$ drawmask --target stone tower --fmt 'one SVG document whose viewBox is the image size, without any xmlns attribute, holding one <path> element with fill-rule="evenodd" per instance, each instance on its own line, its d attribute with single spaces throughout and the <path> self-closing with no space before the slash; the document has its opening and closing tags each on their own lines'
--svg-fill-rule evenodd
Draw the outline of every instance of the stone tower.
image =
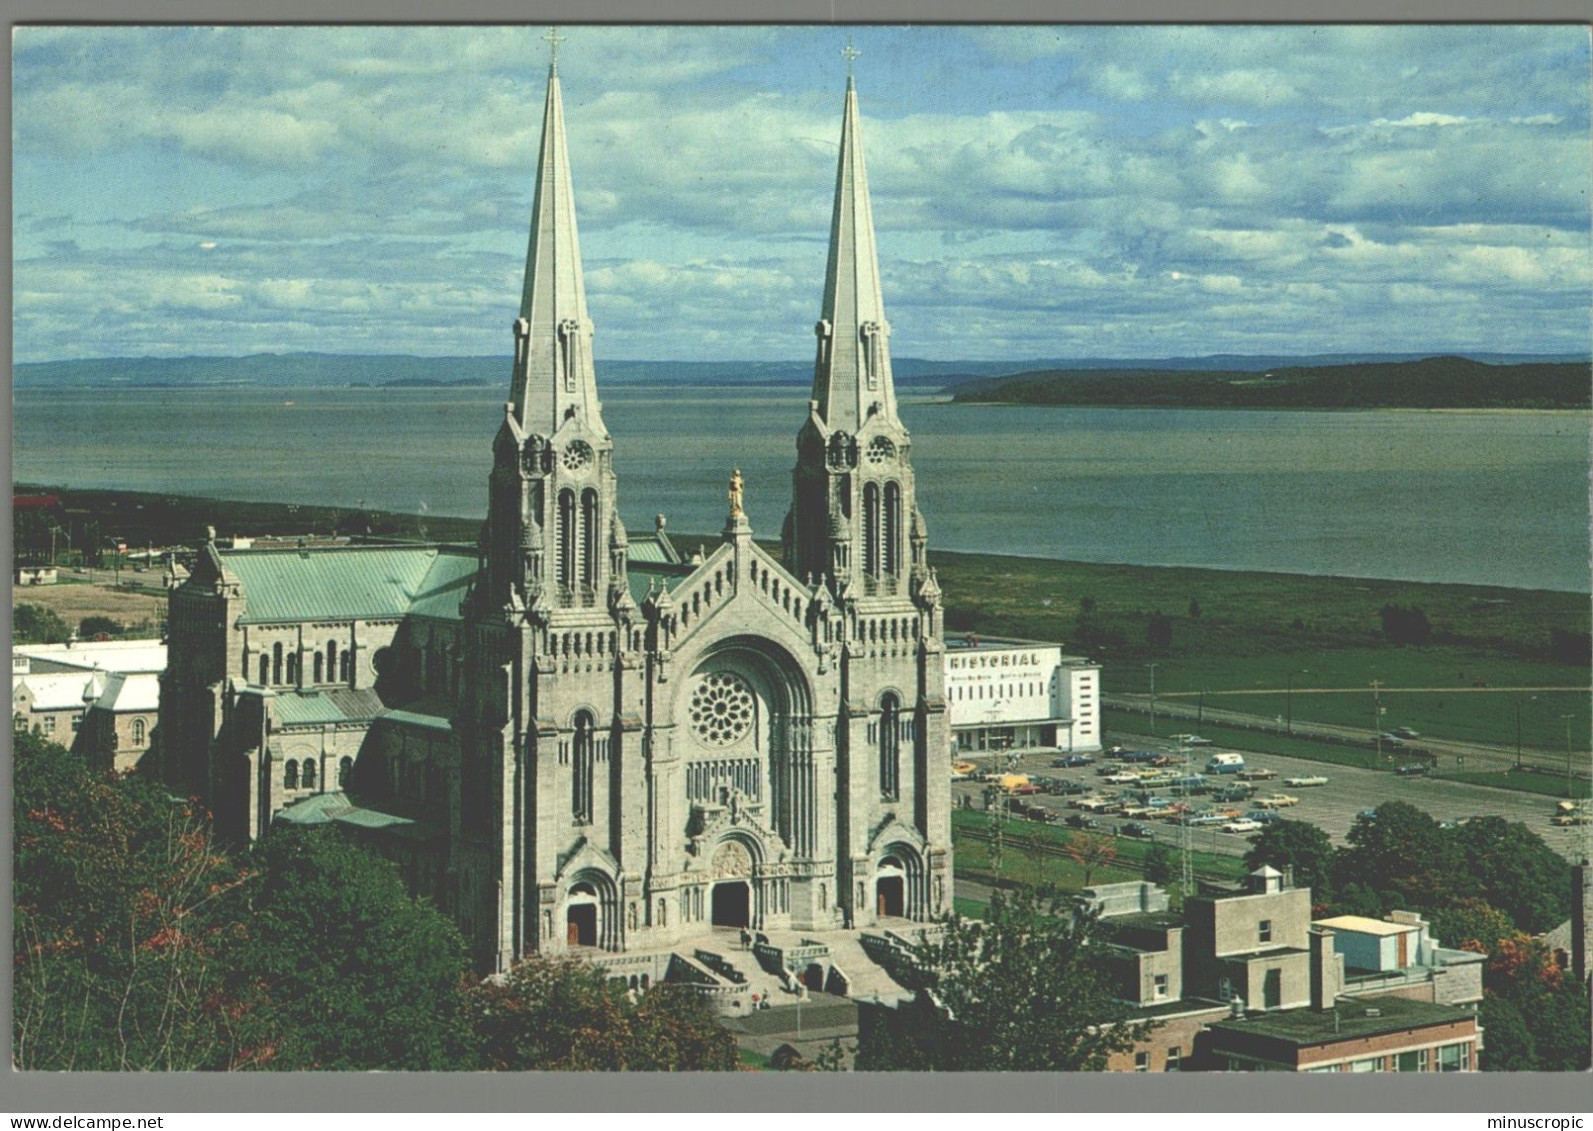
<svg viewBox="0 0 1593 1131">
<path fill-rule="evenodd" d="M 523 293 L 514 329 L 510 396 L 493 447 L 488 516 L 480 540 L 479 574 L 465 601 L 464 667 L 453 726 L 459 743 L 458 803 L 452 807 L 451 860 L 458 914 L 484 968 L 501 969 L 515 956 L 545 945 L 550 927 L 537 913 L 546 883 L 558 870 L 553 854 L 576 842 L 614 863 L 626 854 L 621 828 L 641 829 L 642 813 L 627 814 L 621 779 L 632 751 L 623 744 L 623 718 L 640 718 L 640 690 L 624 682 L 640 638 L 632 633 L 635 608 L 626 584 L 628 538 L 618 516 L 612 440 L 603 422 L 592 360 L 593 325 L 587 313 L 557 62 L 549 71 Z M 604 921 L 615 932 L 620 918 L 612 912 Z"/>
<path fill-rule="evenodd" d="M 854 923 L 869 921 L 876 909 L 868 904 L 869 826 L 885 810 L 919 828 L 935 854 L 949 844 L 949 737 L 944 704 L 942 659 L 943 619 L 938 584 L 927 562 L 927 529 L 916 505 L 910 436 L 897 411 L 855 84 L 848 78 L 831 226 L 809 416 L 798 434 L 792 503 L 782 537 L 785 565 L 796 576 L 818 581 L 842 621 L 841 661 L 843 713 L 837 727 L 839 866 L 850 873 L 845 888 Z M 937 886 L 943 882 L 938 859 L 924 870 Z M 940 892 L 920 894 L 939 902 Z"/>
</svg>

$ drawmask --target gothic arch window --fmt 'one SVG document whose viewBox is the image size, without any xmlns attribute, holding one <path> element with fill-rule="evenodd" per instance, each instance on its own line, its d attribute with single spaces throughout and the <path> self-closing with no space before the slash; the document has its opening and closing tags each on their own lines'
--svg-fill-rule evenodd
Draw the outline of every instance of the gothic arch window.
<svg viewBox="0 0 1593 1131">
<path fill-rule="evenodd" d="M 598 514 L 598 498 L 595 490 L 588 488 L 581 493 L 581 575 L 582 585 L 589 590 L 596 587 L 598 568 L 597 546 Z"/>
<path fill-rule="evenodd" d="M 299 653 L 295 650 L 287 653 L 285 666 L 286 676 L 286 682 L 291 685 L 299 683 Z"/>
<path fill-rule="evenodd" d="M 336 679 L 336 672 L 337 646 L 335 641 L 328 641 L 326 648 L 326 661 L 325 672 L 327 681 L 333 683 Z"/>
<path fill-rule="evenodd" d="M 324 682 L 324 656 L 319 652 L 314 653 L 313 670 L 314 682 L 318 684 Z"/>
<path fill-rule="evenodd" d="M 346 683 L 351 681 L 352 677 L 352 653 L 348 651 L 344 651 L 339 658 L 340 664 L 340 681 Z"/>
<path fill-rule="evenodd" d="M 269 681 L 270 658 L 266 653 L 262 652 L 259 657 L 259 684 L 266 685 Z"/>
<path fill-rule="evenodd" d="M 590 822 L 593 818 L 593 785 L 595 754 L 595 721 L 590 711 L 582 710 L 576 713 L 574 720 L 572 793 L 572 812 L 577 821 Z"/>
<path fill-rule="evenodd" d="M 146 724 L 144 719 L 134 719 L 132 725 L 132 740 L 135 746 L 141 746 L 145 743 L 146 729 Z"/>
<path fill-rule="evenodd" d="M 883 572 L 887 575 L 896 575 L 900 569 L 900 558 L 899 549 L 901 526 L 901 489 L 898 483 L 893 481 L 886 484 L 884 495 L 885 499 L 883 541 L 881 557 Z"/>
<path fill-rule="evenodd" d="M 879 545 L 881 532 L 880 499 L 878 484 L 870 483 L 864 486 L 863 499 L 864 522 L 863 543 L 863 564 L 865 575 L 876 578 L 880 571 Z"/>
<path fill-rule="evenodd" d="M 558 582 L 562 589 L 571 589 L 574 584 L 576 562 L 575 527 L 575 497 L 573 491 L 565 489 L 559 492 L 557 537 L 558 543 Z"/>
<path fill-rule="evenodd" d="M 894 693 L 888 692 L 881 698 L 881 704 L 878 739 L 880 785 L 882 794 L 894 800 L 899 794 L 899 768 L 900 700 Z"/>
<path fill-rule="evenodd" d="M 291 759 L 285 763 L 284 776 L 284 787 L 288 789 L 294 789 L 298 788 L 299 781 L 298 762 Z"/>
<path fill-rule="evenodd" d="M 316 764 L 314 758 L 308 758 L 303 761 L 302 776 L 302 784 L 304 788 L 313 788 L 316 781 Z"/>
<path fill-rule="evenodd" d="M 273 659 L 271 683 L 279 684 L 283 682 L 283 648 L 281 642 L 273 644 L 272 655 Z"/>
<path fill-rule="evenodd" d="M 353 757 L 345 756 L 340 759 L 338 773 L 338 785 L 340 789 L 346 786 L 351 775 L 353 767 Z"/>
</svg>

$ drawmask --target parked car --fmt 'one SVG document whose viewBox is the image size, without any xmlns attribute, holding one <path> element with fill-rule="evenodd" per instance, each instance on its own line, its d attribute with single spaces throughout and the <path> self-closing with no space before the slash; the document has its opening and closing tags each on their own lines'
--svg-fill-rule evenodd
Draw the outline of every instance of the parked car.
<svg viewBox="0 0 1593 1131">
<path fill-rule="evenodd" d="M 1250 768 L 1239 771 L 1238 776 L 1240 780 L 1252 782 L 1272 780 L 1278 776 L 1276 771 L 1262 768 Z"/>
<path fill-rule="evenodd" d="M 1154 837 L 1154 831 L 1148 826 L 1136 821 L 1131 821 L 1124 825 L 1120 831 L 1122 835 L 1139 839 L 1150 839 Z"/>
<path fill-rule="evenodd" d="M 1031 782 L 1029 783 L 1015 786 L 1009 790 L 1010 794 L 1017 796 L 1031 796 L 1043 792 L 1041 786 Z"/>
<path fill-rule="evenodd" d="M 1377 816 L 1377 812 L 1375 808 L 1368 808 L 1359 812 L 1358 817 L 1368 820 L 1375 820 Z"/>
<path fill-rule="evenodd" d="M 1181 739 L 1185 745 L 1193 747 L 1201 747 L 1214 745 L 1212 740 L 1196 735 L 1184 735 L 1180 736 L 1172 736 L 1176 739 Z"/>
<path fill-rule="evenodd" d="M 1295 788 L 1306 787 L 1326 786 L 1329 782 L 1329 778 L 1322 775 L 1303 776 L 1286 778 L 1284 782 L 1286 786 Z"/>
<path fill-rule="evenodd" d="M 1258 807 L 1276 809 L 1294 806 L 1300 802 L 1298 798 L 1287 794 L 1278 793 L 1257 800 L 1255 803 Z"/>
<path fill-rule="evenodd" d="M 1088 791 L 1083 783 L 1062 780 L 1057 782 L 1051 787 L 1050 792 L 1057 795 L 1068 796 L 1080 795 Z"/>
<path fill-rule="evenodd" d="M 1052 767 L 1071 768 L 1086 766 L 1092 764 L 1095 760 L 1092 756 L 1085 754 L 1073 754 L 1055 759 L 1051 762 Z"/>
<path fill-rule="evenodd" d="M 1415 739 L 1420 737 L 1420 733 L 1408 727 L 1395 727 L 1391 733 L 1401 739 Z"/>
<path fill-rule="evenodd" d="M 1250 819 L 1240 818 L 1229 821 L 1223 825 L 1223 831 L 1232 834 L 1243 834 L 1259 831 L 1262 827 L 1261 823 Z"/>
<path fill-rule="evenodd" d="M 1099 822 L 1093 818 L 1076 813 L 1068 816 L 1065 823 L 1071 827 L 1079 829 L 1095 829 L 1100 827 Z"/>
<path fill-rule="evenodd" d="M 1418 776 L 1430 774 L 1431 769 L 1430 765 L 1423 763 L 1409 763 L 1397 767 L 1395 771 L 1398 776 Z"/>
<path fill-rule="evenodd" d="M 1276 822 L 1283 818 L 1275 811 L 1263 809 L 1254 809 L 1244 814 L 1245 819 L 1254 821 L 1263 826 Z"/>
<path fill-rule="evenodd" d="M 1247 801 L 1254 791 L 1254 787 L 1243 784 L 1235 784 L 1212 790 L 1211 795 L 1212 800 L 1218 802 L 1238 802 Z"/>
<path fill-rule="evenodd" d="M 1104 780 L 1108 784 L 1127 784 L 1136 783 L 1140 780 L 1138 775 L 1124 771 L 1118 771 L 1106 776 Z"/>
<path fill-rule="evenodd" d="M 1394 748 L 1398 748 L 1404 745 L 1403 740 L 1395 734 L 1390 732 L 1382 732 L 1376 735 L 1375 741 L 1380 741 L 1382 745 Z"/>
</svg>

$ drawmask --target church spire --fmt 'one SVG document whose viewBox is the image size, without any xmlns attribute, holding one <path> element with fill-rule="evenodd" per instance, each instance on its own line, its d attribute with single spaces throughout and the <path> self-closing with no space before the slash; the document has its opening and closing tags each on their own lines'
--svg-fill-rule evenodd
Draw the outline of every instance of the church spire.
<svg viewBox="0 0 1593 1131">
<path fill-rule="evenodd" d="M 552 435 L 574 409 L 598 432 L 602 432 L 592 359 L 592 326 L 586 304 L 556 52 L 560 37 L 553 31 L 541 145 L 522 298 L 515 328 L 515 359 L 510 401 L 522 432 Z"/>
<path fill-rule="evenodd" d="M 816 327 L 818 341 L 812 399 L 817 402 L 817 413 L 827 429 L 856 432 L 874 406 L 894 420 L 896 408 L 888 348 L 889 325 L 885 320 L 873 223 L 864 159 L 855 84 L 849 73 L 848 79 L 821 318 Z M 857 53 L 847 46 L 848 67 Z"/>
</svg>

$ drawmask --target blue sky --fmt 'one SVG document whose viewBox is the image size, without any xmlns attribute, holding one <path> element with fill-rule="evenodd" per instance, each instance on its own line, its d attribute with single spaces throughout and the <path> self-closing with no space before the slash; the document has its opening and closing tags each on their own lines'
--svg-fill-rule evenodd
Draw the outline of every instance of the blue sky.
<svg viewBox="0 0 1593 1131">
<path fill-rule="evenodd" d="M 1593 271 L 1590 231 L 1589 30 L 1584 27 L 1291 27 L 857 28 L 857 81 L 895 355 L 994 359 L 1341 351 L 1587 351 Z M 21 28 L 14 36 L 14 327 L 16 359 L 281 352 L 507 354 L 520 283 L 546 69 L 545 28 L 232 28 Z M 599 359 L 806 359 L 819 304 L 845 72 L 836 28 L 572 28 L 559 55 L 588 289 Z"/>
</svg>

